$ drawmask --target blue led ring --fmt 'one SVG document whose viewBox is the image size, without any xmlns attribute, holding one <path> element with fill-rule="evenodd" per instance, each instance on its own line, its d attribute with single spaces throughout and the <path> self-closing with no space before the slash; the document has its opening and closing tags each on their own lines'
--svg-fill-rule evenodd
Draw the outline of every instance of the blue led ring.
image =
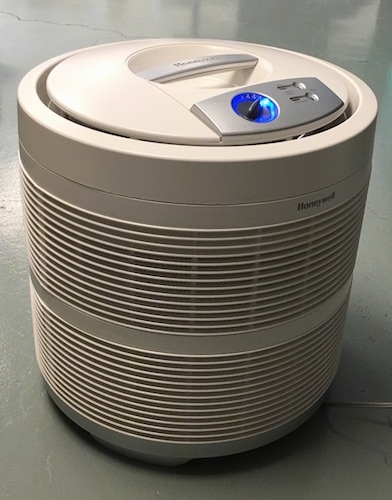
<svg viewBox="0 0 392 500">
<path fill-rule="evenodd" d="M 232 100 L 231 104 L 234 111 L 241 117 L 257 123 L 265 123 L 270 122 L 276 119 L 279 113 L 278 105 L 270 98 L 262 94 L 245 92 L 236 95 Z M 249 113 L 250 107 L 252 109 Z"/>
</svg>

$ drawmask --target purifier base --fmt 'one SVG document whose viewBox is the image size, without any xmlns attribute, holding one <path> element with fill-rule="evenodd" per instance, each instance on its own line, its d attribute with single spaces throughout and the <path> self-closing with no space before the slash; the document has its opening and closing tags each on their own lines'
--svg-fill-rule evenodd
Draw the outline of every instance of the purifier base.
<svg viewBox="0 0 392 500">
<path fill-rule="evenodd" d="M 194 459 L 212 458 L 242 453 L 261 447 L 285 436 L 300 426 L 314 414 L 323 403 L 326 398 L 329 388 L 319 400 L 298 417 L 268 432 L 243 439 L 235 439 L 222 442 L 200 443 L 166 443 L 158 440 L 154 441 L 138 438 L 110 430 L 82 416 L 67 405 L 57 396 L 45 380 L 45 387 L 50 397 L 63 413 L 78 425 L 90 433 L 93 438 L 102 445 L 115 452 L 133 459 L 152 464 L 163 466 L 180 466 Z"/>
<path fill-rule="evenodd" d="M 121 455 L 150 464 L 169 467 L 174 467 L 182 465 L 194 459 L 192 457 L 188 458 L 184 457 L 159 456 L 143 453 L 138 452 L 116 445 L 114 445 L 110 442 L 104 440 L 96 436 L 92 435 L 93 438 L 99 443 L 109 449 Z"/>
</svg>

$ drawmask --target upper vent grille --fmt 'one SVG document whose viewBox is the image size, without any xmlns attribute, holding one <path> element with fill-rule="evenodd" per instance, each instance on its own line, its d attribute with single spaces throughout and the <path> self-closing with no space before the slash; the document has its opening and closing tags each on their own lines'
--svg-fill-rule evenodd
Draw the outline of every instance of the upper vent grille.
<svg viewBox="0 0 392 500">
<path fill-rule="evenodd" d="M 335 293 L 351 275 L 355 259 L 366 193 L 366 189 L 339 206 L 313 217 L 289 223 L 244 229 L 216 230 L 196 230 L 146 226 L 91 213 L 57 199 L 34 183 L 22 168 L 23 195 L 28 238 L 30 265 L 40 284 L 54 296 L 86 314 L 123 326 L 161 333 L 214 335 L 254 331 L 264 327 L 277 325 L 304 314 Z"/>
</svg>

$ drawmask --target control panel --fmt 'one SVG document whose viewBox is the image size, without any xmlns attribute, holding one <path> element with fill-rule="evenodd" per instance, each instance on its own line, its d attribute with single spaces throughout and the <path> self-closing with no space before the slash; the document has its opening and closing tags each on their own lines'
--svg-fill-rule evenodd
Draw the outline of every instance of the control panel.
<svg viewBox="0 0 392 500">
<path fill-rule="evenodd" d="M 228 92 L 197 103 L 192 106 L 191 111 L 220 136 L 222 144 L 248 144 L 268 142 L 287 139 L 304 134 L 322 127 L 338 118 L 344 111 L 345 104 L 333 91 L 317 78 L 309 77 L 294 79 L 288 79 L 257 84 Z"/>
</svg>

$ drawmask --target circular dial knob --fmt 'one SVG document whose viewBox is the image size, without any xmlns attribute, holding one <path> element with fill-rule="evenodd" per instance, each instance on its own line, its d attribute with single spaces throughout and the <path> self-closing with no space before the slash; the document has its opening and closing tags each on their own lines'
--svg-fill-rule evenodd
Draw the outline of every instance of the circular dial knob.
<svg viewBox="0 0 392 500">
<path fill-rule="evenodd" d="M 238 115 L 250 121 L 262 123 L 269 122 L 277 118 L 279 111 L 277 104 L 269 97 L 261 94 L 253 93 L 242 93 L 236 95 L 232 100 L 232 108 Z"/>
</svg>

